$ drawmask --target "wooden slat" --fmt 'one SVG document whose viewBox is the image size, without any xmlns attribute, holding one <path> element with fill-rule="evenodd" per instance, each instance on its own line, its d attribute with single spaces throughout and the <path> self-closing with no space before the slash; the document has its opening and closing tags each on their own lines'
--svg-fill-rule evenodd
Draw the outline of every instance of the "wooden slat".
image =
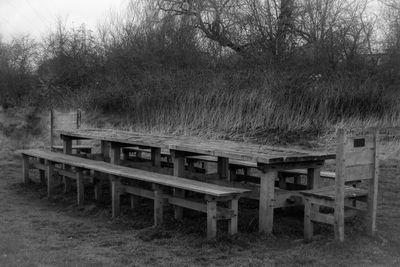
<svg viewBox="0 0 400 267">
<path fill-rule="evenodd" d="M 347 181 L 362 180 L 368 179 L 372 179 L 375 171 L 374 165 L 370 164 L 368 165 L 350 166 L 346 166 L 345 169 L 344 179 Z"/>
<path fill-rule="evenodd" d="M 58 153 L 39 150 L 26 150 L 21 152 L 21 153 L 25 155 L 47 159 L 55 162 L 62 163 L 85 169 L 89 169 L 100 172 L 122 177 L 154 183 L 171 187 L 210 195 L 219 197 L 247 192 L 247 190 L 235 188 L 231 188 L 214 185 L 187 179 L 183 178 L 160 174 L 126 167 L 104 162 L 96 161 Z"/>
<path fill-rule="evenodd" d="M 373 149 L 365 149 L 362 151 L 357 151 L 349 152 L 345 153 L 345 164 L 346 166 L 359 165 L 366 165 L 374 163 L 374 154 L 375 154 Z"/>
</svg>

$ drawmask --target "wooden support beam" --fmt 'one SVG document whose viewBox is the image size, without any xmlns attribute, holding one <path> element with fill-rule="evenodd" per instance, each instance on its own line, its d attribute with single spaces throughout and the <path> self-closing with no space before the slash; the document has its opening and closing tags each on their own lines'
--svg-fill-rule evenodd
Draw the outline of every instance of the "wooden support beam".
<svg viewBox="0 0 400 267">
<path fill-rule="evenodd" d="M 229 220 L 229 222 L 228 231 L 230 235 L 233 235 L 237 233 L 238 219 L 238 199 L 231 199 L 233 200 L 229 201 L 229 208 L 233 213 L 232 217 Z"/>
<path fill-rule="evenodd" d="M 39 172 L 40 180 L 41 184 L 45 185 L 46 183 L 46 179 L 45 172 L 44 170 L 40 170 L 39 168 Z M 44 164 L 45 160 L 44 162 L 44 159 L 39 158 L 39 163 Z"/>
<path fill-rule="evenodd" d="M 163 194 L 162 189 L 158 186 L 156 185 L 152 188 L 154 188 L 154 226 L 159 226 L 162 224 L 163 220 Z"/>
<path fill-rule="evenodd" d="M 120 182 L 120 178 L 116 176 L 112 175 L 111 178 L 111 183 L 112 205 L 112 217 L 118 217 L 120 214 L 120 189 L 121 185 Z"/>
<path fill-rule="evenodd" d="M 153 164 L 153 166 L 157 167 L 161 167 L 161 148 L 153 148 L 155 147 L 151 148 L 151 160 Z"/>
<path fill-rule="evenodd" d="M 22 182 L 25 184 L 29 184 L 27 183 L 31 182 L 31 181 L 29 177 L 29 156 L 23 154 L 22 156 L 23 160 L 22 173 Z"/>
<path fill-rule="evenodd" d="M 267 233 L 268 234 L 272 233 L 273 226 L 274 204 L 274 183 L 277 176 L 277 170 L 270 170 L 263 173 L 260 182 L 260 191 L 259 214 L 259 232 Z"/>
<path fill-rule="evenodd" d="M 185 159 L 184 154 L 178 151 L 172 150 L 171 149 L 171 154 L 173 162 L 173 175 L 179 177 L 184 177 L 185 167 Z M 176 206 L 174 206 L 174 218 L 177 220 L 181 220 L 183 216 L 183 211 L 182 207 Z M 175 188 L 173 191 L 173 196 L 184 198 L 185 196 L 185 191 L 180 189 Z"/>
<path fill-rule="evenodd" d="M 77 193 L 77 203 L 78 205 L 82 205 L 84 201 L 84 184 L 83 182 L 84 176 L 82 171 L 78 170 L 75 175 L 76 175 Z"/>
<path fill-rule="evenodd" d="M 224 157 L 218 157 L 217 160 L 217 168 L 220 179 L 226 179 L 228 178 L 229 168 L 229 159 Z"/>
<path fill-rule="evenodd" d="M 218 202 L 209 200 L 208 202 L 207 200 L 207 238 L 208 240 L 212 239 L 216 237 L 217 227 L 217 203 Z"/>
<path fill-rule="evenodd" d="M 49 162 L 46 168 L 47 185 L 48 193 L 48 197 L 51 197 L 53 193 L 54 187 L 54 176 L 53 178 L 54 172 L 54 166 L 51 164 Z"/>
<path fill-rule="evenodd" d="M 306 241 L 310 241 L 312 239 L 313 235 L 313 223 L 311 220 L 311 205 L 312 205 L 309 198 L 305 198 L 304 202 L 304 238 Z"/>
<path fill-rule="evenodd" d="M 121 155 L 120 153 L 121 149 L 119 145 L 114 143 L 111 143 L 110 156 L 110 161 L 111 163 L 116 165 L 120 165 L 121 159 Z"/>
<path fill-rule="evenodd" d="M 320 167 L 317 167 L 313 168 L 308 168 L 307 171 L 307 189 L 315 189 L 319 187 L 320 183 L 320 175 L 321 169 Z"/>
</svg>

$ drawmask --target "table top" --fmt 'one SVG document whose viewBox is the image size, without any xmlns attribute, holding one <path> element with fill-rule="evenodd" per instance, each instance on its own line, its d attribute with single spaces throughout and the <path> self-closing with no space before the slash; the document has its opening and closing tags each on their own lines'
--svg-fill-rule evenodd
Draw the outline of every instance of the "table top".
<svg viewBox="0 0 400 267">
<path fill-rule="evenodd" d="M 242 142 L 236 142 L 224 140 L 205 140 L 194 137 L 158 135 L 108 129 L 79 129 L 75 130 L 64 130 L 60 131 L 60 135 L 73 138 L 84 139 L 93 139 L 118 143 L 136 146 L 153 147 L 164 149 L 168 149 L 204 155 L 207 155 L 254 162 L 262 164 L 276 164 L 285 163 L 312 162 L 321 161 L 335 158 L 335 154 L 330 152 L 323 152 L 288 148 L 264 145 L 260 145 Z"/>
</svg>

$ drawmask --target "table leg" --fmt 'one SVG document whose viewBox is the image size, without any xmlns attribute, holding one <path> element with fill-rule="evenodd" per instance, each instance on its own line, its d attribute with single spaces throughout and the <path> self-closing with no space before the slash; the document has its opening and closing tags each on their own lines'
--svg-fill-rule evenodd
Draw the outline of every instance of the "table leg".
<svg viewBox="0 0 400 267">
<path fill-rule="evenodd" d="M 220 179 L 224 179 L 228 178 L 229 168 L 229 159 L 227 158 L 222 157 L 218 157 L 218 166 L 217 164 L 219 177 Z"/>
<path fill-rule="evenodd" d="M 67 137 L 63 136 L 63 153 L 66 154 L 72 154 L 72 139 Z M 65 193 L 69 192 L 71 187 L 71 182 L 69 177 L 63 176 L 62 179 L 64 182 L 64 193 Z M 63 164 L 63 168 L 66 170 L 69 170 L 70 168 L 70 167 Z"/>
<path fill-rule="evenodd" d="M 120 146 L 114 143 L 111 143 L 110 156 L 110 161 L 111 163 L 116 165 L 120 165 L 121 157 L 121 155 L 120 150 L 121 150 Z"/>
<path fill-rule="evenodd" d="M 103 157 L 104 162 L 105 161 L 108 161 L 109 155 L 109 143 L 106 141 L 101 141 L 101 153 Z"/>
<path fill-rule="evenodd" d="M 157 167 L 161 167 L 161 149 L 159 148 L 151 148 L 151 158 L 153 166 Z"/>
<path fill-rule="evenodd" d="M 319 187 L 320 181 L 320 177 L 321 167 L 316 167 L 314 168 L 308 168 L 307 171 L 307 189 L 314 189 Z"/>
<path fill-rule="evenodd" d="M 267 233 L 268 234 L 272 233 L 273 226 L 274 204 L 275 199 L 274 196 L 274 186 L 275 180 L 277 176 L 277 170 L 268 170 L 262 173 L 260 184 L 260 189 L 259 212 L 259 232 Z"/>
</svg>

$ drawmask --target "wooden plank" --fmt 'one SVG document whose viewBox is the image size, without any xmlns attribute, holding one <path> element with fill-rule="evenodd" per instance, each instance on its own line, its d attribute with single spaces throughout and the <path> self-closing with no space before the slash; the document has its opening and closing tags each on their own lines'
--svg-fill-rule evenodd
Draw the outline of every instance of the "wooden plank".
<svg viewBox="0 0 400 267">
<path fill-rule="evenodd" d="M 273 226 L 274 194 L 274 183 L 277 176 L 277 170 L 270 170 L 270 171 L 263 173 L 260 182 L 260 191 L 259 214 L 259 232 L 267 233 L 268 234 L 272 233 Z"/>
<path fill-rule="evenodd" d="M 207 207 L 205 203 L 203 203 L 196 201 L 191 200 L 179 197 L 173 196 L 167 196 L 168 202 L 172 205 L 181 207 L 189 209 L 194 210 L 205 213 L 207 212 Z"/>
<path fill-rule="evenodd" d="M 212 239 L 216 237 L 217 225 L 217 202 L 215 201 L 207 201 L 207 238 L 208 240 Z"/>
<path fill-rule="evenodd" d="M 77 202 L 78 206 L 81 205 L 83 205 L 84 201 L 84 185 L 83 181 L 84 175 L 83 177 L 83 172 L 79 171 L 77 172 L 76 173 L 77 194 Z"/>
<path fill-rule="evenodd" d="M 154 201 L 154 192 L 146 189 L 130 186 L 124 185 L 122 186 L 121 184 L 121 191 L 127 193 L 131 194 L 135 196 L 138 196 L 149 199 L 153 199 Z"/>
<path fill-rule="evenodd" d="M 278 172 L 284 174 L 289 175 L 307 175 L 307 170 L 303 169 L 293 169 L 291 170 L 286 170 L 280 171 Z M 325 171 L 321 171 L 320 173 L 320 177 L 322 178 L 331 179 L 335 179 L 336 173 L 334 172 Z"/>
<path fill-rule="evenodd" d="M 104 173 L 131 179 L 149 182 L 185 190 L 212 195 L 217 197 L 228 196 L 234 194 L 239 194 L 249 191 L 244 189 L 219 186 L 193 180 L 146 171 L 112 164 L 104 162 L 97 161 L 51 152 L 36 150 L 22 151 L 23 154 L 29 154 L 33 156 L 51 159 L 52 161 L 62 163 L 84 169 L 89 169 Z"/>
<path fill-rule="evenodd" d="M 348 181 L 355 181 L 372 179 L 374 177 L 374 173 L 375 169 L 373 164 L 369 164 L 369 165 L 346 166 L 344 172 L 345 170 L 345 180 Z"/>
<path fill-rule="evenodd" d="M 31 182 L 31 181 L 29 177 L 29 158 L 28 156 L 23 154 L 22 157 L 23 161 L 22 172 L 22 182 L 25 184 L 29 184 L 27 183 Z"/>
<path fill-rule="evenodd" d="M 333 225 L 334 225 L 334 216 L 331 214 L 324 214 L 317 211 L 311 213 L 311 220 L 314 221 L 328 224 Z"/>
<path fill-rule="evenodd" d="M 373 164 L 374 162 L 374 149 L 371 149 L 370 147 L 370 149 L 362 151 L 360 151 L 346 152 L 345 157 L 345 164 L 346 166 L 359 165 L 366 165 Z"/>
</svg>

